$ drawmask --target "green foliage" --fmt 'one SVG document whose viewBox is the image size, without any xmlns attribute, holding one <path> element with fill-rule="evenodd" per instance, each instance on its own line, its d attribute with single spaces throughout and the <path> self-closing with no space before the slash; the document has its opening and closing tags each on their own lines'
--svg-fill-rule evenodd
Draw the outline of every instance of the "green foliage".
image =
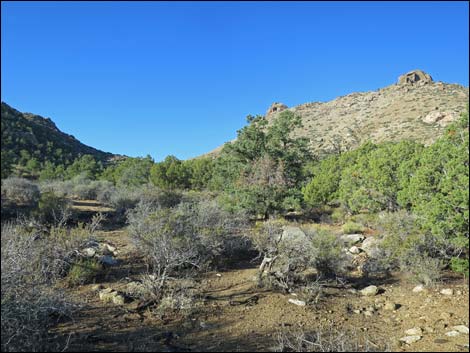
<svg viewBox="0 0 470 353">
<path fill-rule="evenodd" d="M 37 209 L 34 211 L 34 215 L 42 222 L 48 224 L 57 224 L 62 222 L 60 221 L 65 221 L 68 216 L 69 209 L 70 205 L 69 200 L 63 197 L 57 195 L 53 192 L 43 192 L 40 197 Z"/>
<path fill-rule="evenodd" d="M 71 136 L 61 132 L 50 119 L 27 113 L 22 113 L 14 109 L 2 102 L 1 107 L 1 123 L 2 179 L 12 174 L 16 174 L 32 176 L 37 176 L 45 162 L 49 162 L 56 166 L 59 165 L 65 166 L 70 164 L 77 158 L 83 155 L 90 155 L 98 161 L 104 162 L 112 155 L 82 144 Z M 13 166 L 21 167 L 15 170 Z"/>
<path fill-rule="evenodd" d="M 89 155 L 84 155 L 74 160 L 75 161 L 69 166 L 68 166 L 65 172 L 66 173 L 66 177 L 70 179 L 74 177 L 79 175 L 83 175 L 89 179 L 95 179 L 100 174 L 102 170 L 102 166 L 101 162 L 97 162 L 93 156 Z"/>
<path fill-rule="evenodd" d="M 459 273 L 463 274 L 464 276 L 468 278 L 469 276 L 469 262 L 468 258 L 466 259 L 455 257 L 451 259 L 451 269 L 456 272 Z"/>
<path fill-rule="evenodd" d="M 82 285 L 93 282 L 102 269 L 102 265 L 95 259 L 79 259 L 72 264 L 66 276 L 65 281 L 69 286 L 75 286 Z"/>
<path fill-rule="evenodd" d="M 113 165 L 111 165 L 104 169 L 101 175 L 101 178 L 112 182 L 118 186 L 126 186 L 135 187 L 147 184 L 150 178 L 150 171 L 154 163 L 153 159 L 149 155 L 144 158 L 139 157 L 137 158 L 127 158 Z"/>
<path fill-rule="evenodd" d="M 319 276 L 328 277 L 343 273 L 345 266 L 345 256 L 342 250 L 342 246 L 337 236 L 324 230 L 319 230 L 312 233 L 306 233 L 309 235 L 311 242 L 311 251 L 310 262 L 317 271 Z"/>
<path fill-rule="evenodd" d="M 213 162 L 212 158 L 209 158 L 200 158 L 188 160 L 184 162 L 184 167 L 186 168 L 189 175 L 189 182 L 191 189 L 198 190 L 202 190 L 207 188 L 210 181 L 212 177 L 213 167 Z"/>
<path fill-rule="evenodd" d="M 342 229 L 345 234 L 353 234 L 360 233 L 364 232 L 364 227 L 360 224 L 354 222 L 348 221 L 350 222 L 346 222 L 343 226 Z"/>
<path fill-rule="evenodd" d="M 444 137 L 440 138 L 437 142 L 425 149 L 419 159 L 418 167 L 410 179 L 406 189 L 402 191 L 401 197 L 410 207 L 413 212 L 420 216 L 420 224 L 423 229 L 447 247 L 450 245 L 457 254 L 463 250 L 468 257 L 469 217 L 469 186 L 468 113 L 456 123 L 449 126 Z M 447 251 L 452 253 L 452 248 Z"/>
<path fill-rule="evenodd" d="M 167 156 L 164 161 L 159 163 L 155 163 L 152 167 L 150 171 L 150 179 L 153 184 L 163 189 L 186 189 L 189 185 L 189 174 L 182 161 L 174 156 Z"/>
<path fill-rule="evenodd" d="M 236 140 L 225 145 L 220 156 L 214 163 L 213 177 L 210 184 L 212 188 L 226 193 L 224 200 L 229 208 L 243 208 L 253 215 L 261 215 L 266 218 L 270 214 L 288 209 L 297 208 L 300 204 L 299 195 L 297 191 L 301 185 L 304 172 L 304 164 L 313 159 L 307 148 L 307 140 L 303 138 L 296 138 L 291 136 L 294 129 L 301 127 L 300 118 L 289 111 L 284 111 L 274 120 L 269 123 L 263 116 L 248 116 L 247 120 L 249 124 L 240 130 Z"/>
</svg>

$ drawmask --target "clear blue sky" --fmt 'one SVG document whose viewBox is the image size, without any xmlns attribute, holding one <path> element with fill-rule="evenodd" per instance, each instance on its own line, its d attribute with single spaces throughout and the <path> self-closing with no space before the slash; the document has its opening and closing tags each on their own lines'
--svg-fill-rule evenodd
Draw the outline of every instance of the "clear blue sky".
<svg viewBox="0 0 470 353">
<path fill-rule="evenodd" d="M 246 114 L 264 114 L 271 102 L 280 101 L 290 106 L 313 101 L 325 101 L 356 91 L 374 90 L 394 83 L 400 74 L 418 67 L 431 74 L 434 79 L 468 86 L 469 64 L 469 10 L 467 2 L 380 2 L 376 3 L 306 2 L 67 2 L 1 2 L 1 99 L 19 110 L 51 117 L 61 129 L 87 144 L 105 151 L 133 156 L 152 155 L 157 161 L 172 153 L 182 159 L 202 154 L 236 137 L 236 130 L 244 126 Z"/>
</svg>

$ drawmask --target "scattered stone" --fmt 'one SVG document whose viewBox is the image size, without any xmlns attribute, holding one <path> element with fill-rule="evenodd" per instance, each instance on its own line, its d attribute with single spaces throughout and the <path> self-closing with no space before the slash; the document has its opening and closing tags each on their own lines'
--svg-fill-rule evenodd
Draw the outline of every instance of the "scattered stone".
<svg viewBox="0 0 470 353">
<path fill-rule="evenodd" d="M 412 291 L 415 293 L 418 293 L 423 291 L 424 290 L 424 286 L 422 285 L 416 285 L 418 286 L 414 287 Z"/>
<path fill-rule="evenodd" d="M 469 334 L 469 328 L 467 326 L 463 325 L 456 325 L 458 326 L 454 326 L 450 329 L 460 332 L 458 333 Z"/>
<path fill-rule="evenodd" d="M 304 301 L 290 298 L 288 301 L 290 303 L 300 306 L 306 306 L 306 302 Z"/>
<path fill-rule="evenodd" d="M 459 333 L 461 332 L 459 332 L 455 330 L 451 330 L 453 331 L 446 332 L 445 335 L 449 337 L 455 337 L 461 334 Z"/>
<path fill-rule="evenodd" d="M 375 296 L 378 292 L 378 287 L 374 285 L 372 285 L 365 288 L 360 291 L 361 295 L 366 296 Z"/>
<path fill-rule="evenodd" d="M 440 292 L 440 294 L 446 295 L 450 296 L 453 295 L 453 289 L 447 288 L 443 289 Z"/>
<path fill-rule="evenodd" d="M 409 329 L 405 331 L 405 334 L 409 336 L 421 336 L 423 332 L 421 328 L 419 327 L 415 327 L 410 329 Z"/>
<path fill-rule="evenodd" d="M 219 273 L 217 273 L 216 275 L 217 277 L 221 277 L 223 276 Z"/>
<path fill-rule="evenodd" d="M 359 309 L 356 309 L 352 311 L 357 314 L 361 314 L 362 312 L 363 311 Z"/>
<path fill-rule="evenodd" d="M 406 336 L 399 339 L 402 342 L 407 343 L 405 344 L 410 344 L 414 343 L 418 341 L 422 338 L 422 336 L 416 335 L 412 336 Z"/>
</svg>

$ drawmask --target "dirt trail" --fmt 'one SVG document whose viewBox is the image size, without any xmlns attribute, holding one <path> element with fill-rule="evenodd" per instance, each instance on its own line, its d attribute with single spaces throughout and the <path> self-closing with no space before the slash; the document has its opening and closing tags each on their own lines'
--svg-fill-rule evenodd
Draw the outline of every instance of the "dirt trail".
<svg viewBox="0 0 470 353">
<path fill-rule="evenodd" d="M 449 337 L 445 335 L 453 325 L 469 325 L 468 303 L 468 285 L 456 280 L 419 293 L 412 292 L 414 285 L 400 278 L 393 278 L 378 284 L 383 292 L 375 297 L 364 297 L 342 288 L 325 288 L 324 293 L 317 306 L 296 306 L 287 301 L 297 296 L 269 291 L 258 287 L 253 279 L 257 272 L 255 263 L 241 263 L 237 268 L 220 272 L 210 272 L 198 281 L 201 300 L 195 311 L 187 316 L 169 315 L 157 316 L 146 313 L 139 315 L 131 312 L 137 302 L 120 306 L 100 301 L 97 292 L 92 290 L 93 284 L 67 289 L 71 297 L 82 306 L 71 320 L 65 320 L 51 331 L 65 343 L 70 338 L 66 351 L 271 351 L 275 349 L 277 333 L 283 328 L 309 331 L 321 329 L 350 330 L 369 338 L 372 346 L 386 343 L 392 351 L 468 351 L 468 335 L 462 334 L 456 337 Z M 98 238 L 116 246 L 119 252 L 117 257 L 119 264 L 108 268 L 96 279 L 96 283 L 119 290 L 132 279 L 145 272 L 145 266 L 136 253 L 124 229 L 100 232 Z M 417 326 L 427 330 L 420 341 L 408 346 L 398 344 L 398 338 L 405 336 L 404 331 Z M 380 309 L 370 316 L 353 312 L 385 301 L 400 304 L 400 309 L 394 311 Z M 451 288 L 455 291 L 451 297 L 439 293 L 441 288 Z"/>
</svg>

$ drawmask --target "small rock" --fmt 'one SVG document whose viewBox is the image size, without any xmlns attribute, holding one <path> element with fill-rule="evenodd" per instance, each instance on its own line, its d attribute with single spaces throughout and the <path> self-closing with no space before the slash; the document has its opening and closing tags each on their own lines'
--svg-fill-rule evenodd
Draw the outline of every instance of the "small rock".
<svg viewBox="0 0 470 353">
<path fill-rule="evenodd" d="M 112 298 L 112 302 L 117 305 L 124 305 L 125 303 L 125 297 L 117 292 L 114 293 L 116 293 Z"/>
<path fill-rule="evenodd" d="M 108 255 L 103 255 L 105 256 L 101 256 L 99 259 L 100 262 L 105 265 L 112 266 L 118 264 L 118 260 L 117 260 L 112 257 Z"/>
<path fill-rule="evenodd" d="M 456 325 L 458 326 L 454 326 L 450 329 L 460 332 L 458 333 L 469 334 L 469 328 L 467 326 L 463 325 Z"/>
<path fill-rule="evenodd" d="M 365 288 L 360 291 L 363 296 L 375 296 L 378 292 L 378 287 L 374 285 L 372 285 Z"/>
<path fill-rule="evenodd" d="M 352 311 L 357 314 L 361 314 L 362 311 L 360 309 L 356 309 Z"/>
<path fill-rule="evenodd" d="M 427 333 L 434 333 L 434 329 L 432 327 L 428 326 L 426 326 L 425 328 L 424 326 L 424 331 Z"/>
<path fill-rule="evenodd" d="M 453 295 L 453 289 L 447 288 L 443 289 L 440 292 L 440 294 L 446 295 L 450 296 Z"/>
<path fill-rule="evenodd" d="M 219 273 L 217 273 L 216 275 L 217 277 L 221 277 L 223 276 Z"/>
<path fill-rule="evenodd" d="M 348 251 L 353 254 L 359 254 L 361 250 L 357 247 L 356 246 L 352 246 Z"/>
<path fill-rule="evenodd" d="M 89 247 L 84 249 L 83 248 L 82 252 L 85 257 L 89 257 L 90 258 L 94 256 L 95 256 L 96 252 L 96 249 L 92 247 Z"/>
<path fill-rule="evenodd" d="M 460 332 L 453 330 L 452 331 L 446 332 L 445 335 L 450 337 L 454 337 L 460 335 Z"/>
<path fill-rule="evenodd" d="M 405 331 L 405 334 L 409 336 L 421 336 L 422 334 L 422 329 L 419 327 L 415 327 L 410 329 L 409 329 Z"/>
<path fill-rule="evenodd" d="M 370 316 L 368 317 L 373 316 L 373 312 L 367 310 L 367 311 L 364 312 L 365 317 L 366 316 Z"/>
<path fill-rule="evenodd" d="M 424 290 L 424 286 L 422 285 L 416 285 L 418 286 L 414 287 L 412 291 L 415 293 L 422 292 Z"/>
<path fill-rule="evenodd" d="M 100 291 L 105 288 L 104 287 L 102 284 L 96 284 L 94 285 L 93 285 L 91 289 L 93 290 L 91 291 Z"/>
<path fill-rule="evenodd" d="M 413 336 L 406 336 L 399 339 L 402 343 L 403 342 L 407 344 L 411 344 L 414 343 L 418 341 L 423 337 L 421 336 L 415 335 Z"/>
<path fill-rule="evenodd" d="M 290 303 L 300 306 L 305 306 L 306 304 L 306 302 L 304 301 L 290 298 L 288 301 Z"/>
<path fill-rule="evenodd" d="M 392 302 L 388 302 L 384 305 L 384 309 L 386 310 L 393 311 L 398 309 L 399 308 L 398 304 Z"/>
</svg>

